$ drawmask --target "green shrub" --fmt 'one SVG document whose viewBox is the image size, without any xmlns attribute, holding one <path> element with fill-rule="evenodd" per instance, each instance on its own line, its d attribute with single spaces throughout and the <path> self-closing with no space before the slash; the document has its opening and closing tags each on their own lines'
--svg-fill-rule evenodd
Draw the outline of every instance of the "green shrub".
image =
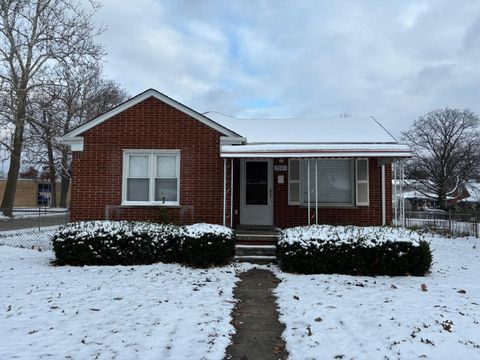
<svg viewBox="0 0 480 360">
<path fill-rule="evenodd" d="M 122 265 L 149 264 L 157 262 L 175 262 L 179 260 L 180 253 L 179 249 L 182 241 L 182 230 L 172 225 L 164 225 L 141 222 L 113 221 L 92 221 L 90 222 L 80 222 L 68 224 L 59 230 L 53 237 L 53 248 L 56 258 L 56 263 L 60 265 Z"/>
<path fill-rule="evenodd" d="M 429 271 L 432 261 L 432 257 L 429 245 L 422 236 L 414 232 L 401 229 L 376 227 L 338 227 L 323 225 L 319 226 L 299 227 L 285 230 L 281 233 L 279 242 L 277 246 L 277 256 L 283 271 L 310 274 L 320 273 L 331 274 L 368 275 L 366 276 L 383 275 L 395 276 L 408 274 L 419 276 L 423 275 Z"/>
<path fill-rule="evenodd" d="M 167 224 L 157 224 L 145 222 L 111 221 L 91 221 L 71 223 L 61 228 L 53 237 L 53 247 L 58 265 L 130 265 L 149 264 L 159 262 L 169 263 L 171 262 L 184 263 L 191 266 L 202 267 L 225 264 L 234 256 L 234 239 L 232 230 L 222 226 L 207 224 L 196 224 L 184 227 Z"/>
<path fill-rule="evenodd" d="M 222 265 L 231 260 L 234 255 L 235 247 L 235 242 L 233 232 L 229 229 L 219 225 L 203 224 L 196 224 L 185 227 L 185 234 L 182 242 L 181 249 L 182 262 L 189 266 L 200 267 L 206 267 L 214 265 Z"/>
</svg>

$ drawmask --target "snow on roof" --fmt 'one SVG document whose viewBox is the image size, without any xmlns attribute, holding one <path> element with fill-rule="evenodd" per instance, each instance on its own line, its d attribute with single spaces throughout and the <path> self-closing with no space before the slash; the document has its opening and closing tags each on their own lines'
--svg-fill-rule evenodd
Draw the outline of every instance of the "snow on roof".
<svg viewBox="0 0 480 360">
<path fill-rule="evenodd" d="M 464 199 L 463 200 L 471 202 L 480 202 L 480 183 L 474 182 L 468 182 L 465 186 L 465 187 L 470 195 L 470 196 Z"/>
<path fill-rule="evenodd" d="M 202 115 L 207 117 L 226 128 L 246 138 L 249 144 L 256 143 L 397 143 L 397 141 L 378 123 L 371 117 L 330 117 L 263 119 L 241 119 L 231 116 L 211 111 Z"/>
<path fill-rule="evenodd" d="M 373 156 L 382 157 L 409 157 L 411 153 L 409 146 L 394 143 L 384 144 L 353 144 L 330 144 L 326 143 L 314 144 L 309 143 L 307 144 L 248 144 L 239 146 L 237 145 L 223 145 L 221 148 L 222 157 L 264 156 L 275 157 L 309 157 L 313 156 L 332 157 L 344 156 L 349 157 Z"/>
</svg>

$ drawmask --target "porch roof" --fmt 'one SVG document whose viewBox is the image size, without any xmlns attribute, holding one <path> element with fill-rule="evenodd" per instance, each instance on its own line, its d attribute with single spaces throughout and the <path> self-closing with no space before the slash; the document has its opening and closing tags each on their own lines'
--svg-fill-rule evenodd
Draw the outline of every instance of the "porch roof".
<svg viewBox="0 0 480 360">
<path fill-rule="evenodd" d="M 305 144 L 271 143 L 269 144 L 221 145 L 221 157 L 228 158 L 250 158 L 254 157 L 261 158 L 284 158 L 288 157 L 293 158 L 326 157 L 375 157 L 398 158 L 411 157 L 411 149 L 406 145 L 395 143 L 376 144 L 372 143 L 357 143 L 353 144 L 349 143 L 344 144 L 332 143 L 311 143 Z"/>
</svg>

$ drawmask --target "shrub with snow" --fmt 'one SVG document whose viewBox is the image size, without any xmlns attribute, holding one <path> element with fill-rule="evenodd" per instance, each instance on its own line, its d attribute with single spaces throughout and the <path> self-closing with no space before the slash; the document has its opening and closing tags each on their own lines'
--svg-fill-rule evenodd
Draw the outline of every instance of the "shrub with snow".
<svg viewBox="0 0 480 360">
<path fill-rule="evenodd" d="M 410 274 L 420 276 L 429 271 L 432 261 L 432 257 L 429 245 L 419 234 L 409 230 L 385 227 L 367 227 L 314 225 L 287 229 L 281 232 L 276 253 L 283 271 L 311 274 L 316 273 L 334 273 L 356 275 L 388 275 L 393 276 Z"/>
<path fill-rule="evenodd" d="M 58 264 L 80 265 L 121 265 L 148 264 L 158 262 L 175 262 L 179 260 L 179 250 L 183 234 L 182 229 L 175 226 L 142 222 L 112 221 L 89 221 L 72 223 L 61 228 L 53 237 L 53 247 Z"/>
<path fill-rule="evenodd" d="M 182 227 L 169 224 L 160 224 L 144 222 L 112 221 L 89 221 L 83 222 L 71 223 L 61 228 L 53 237 L 53 247 L 56 257 L 56 263 L 60 265 L 122 265 L 149 264 L 157 262 L 182 262 L 190 266 L 203 267 L 227 263 L 233 257 L 234 247 L 234 241 L 233 232 L 228 228 L 222 226 L 210 224 L 198 224 Z"/>
<path fill-rule="evenodd" d="M 185 235 L 181 247 L 182 261 L 188 265 L 198 267 L 204 267 L 214 265 L 221 265 L 227 263 L 234 255 L 235 243 L 233 231 L 227 227 L 211 224 L 194 224 L 184 227 Z"/>
</svg>

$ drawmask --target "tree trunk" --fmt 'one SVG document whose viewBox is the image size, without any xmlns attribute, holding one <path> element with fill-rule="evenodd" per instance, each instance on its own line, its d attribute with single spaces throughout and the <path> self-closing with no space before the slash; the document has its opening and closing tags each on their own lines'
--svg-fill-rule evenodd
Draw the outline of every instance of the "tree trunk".
<svg viewBox="0 0 480 360">
<path fill-rule="evenodd" d="M 15 129 L 10 160 L 10 164 L 4 193 L 0 207 L 4 215 L 9 217 L 13 217 L 13 209 L 19 172 L 20 170 L 24 131 L 26 107 L 26 91 L 24 91 L 19 93 L 17 109 L 15 116 Z"/>
<path fill-rule="evenodd" d="M 56 193 L 56 178 L 55 161 L 53 151 L 53 147 L 51 141 L 51 137 L 48 136 L 46 140 L 47 152 L 48 156 L 49 178 L 51 186 L 51 194 L 50 207 L 53 208 L 57 206 Z"/>
<path fill-rule="evenodd" d="M 70 178 L 65 176 L 64 177 L 62 173 L 61 180 L 61 184 L 60 201 L 59 206 L 63 208 L 67 208 L 67 200 L 70 183 Z"/>
</svg>

